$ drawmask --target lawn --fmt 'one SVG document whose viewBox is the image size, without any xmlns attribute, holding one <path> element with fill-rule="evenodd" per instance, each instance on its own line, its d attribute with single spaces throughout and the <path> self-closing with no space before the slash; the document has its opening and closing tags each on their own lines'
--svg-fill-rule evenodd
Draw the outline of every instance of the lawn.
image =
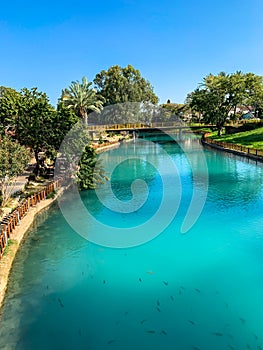
<svg viewBox="0 0 263 350">
<path fill-rule="evenodd" d="M 232 143 L 250 148 L 261 149 L 263 149 L 263 127 L 261 127 L 250 131 L 240 132 L 235 134 L 223 135 L 219 138 L 216 133 L 211 133 L 211 138 L 215 139 L 214 140 Z"/>
</svg>

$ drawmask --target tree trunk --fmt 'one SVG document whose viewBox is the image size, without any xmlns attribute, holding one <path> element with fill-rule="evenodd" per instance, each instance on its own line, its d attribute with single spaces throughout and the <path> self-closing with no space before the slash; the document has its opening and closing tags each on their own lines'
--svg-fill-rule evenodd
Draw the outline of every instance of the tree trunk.
<svg viewBox="0 0 263 350">
<path fill-rule="evenodd" d="M 39 160 L 39 148 L 37 147 L 34 151 L 35 158 L 36 162 L 36 167 L 35 165 L 34 173 L 36 177 L 38 176 L 40 167 Z"/>
<path fill-rule="evenodd" d="M 84 118 L 84 125 L 88 126 L 86 125 L 88 125 L 88 116 L 86 112 L 85 111 Z"/>
</svg>

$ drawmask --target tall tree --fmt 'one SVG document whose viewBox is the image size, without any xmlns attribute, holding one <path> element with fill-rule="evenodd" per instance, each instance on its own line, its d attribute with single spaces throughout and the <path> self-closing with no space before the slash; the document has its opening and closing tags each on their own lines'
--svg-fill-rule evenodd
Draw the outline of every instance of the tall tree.
<svg viewBox="0 0 263 350">
<path fill-rule="evenodd" d="M 98 185 L 103 183 L 107 178 L 104 170 L 102 165 L 99 160 L 97 160 L 96 152 L 94 148 L 87 144 L 82 154 L 81 158 L 79 162 L 79 168 L 76 176 L 76 180 L 80 189 L 82 190 L 93 189 L 97 187 Z"/>
<path fill-rule="evenodd" d="M 5 206 L 9 199 L 13 189 L 14 180 L 16 176 L 20 175 L 25 169 L 29 161 L 29 151 L 26 147 L 22 146 L 17 142 L 6 136 L 2 136 L 0 139 L 0 205 Z"/>
<path fill-rule="evenodd" d="M 56 115 L 56 111 L 51 105 L 46 94 L 37 90 L 37 88 L 33 88 L 30 90 L 25 88 L 21 90 L 21 99 L 18 108 L 18 116 L 16 120 L 16 137 L 21 144 L 30 147 L 34 152 L 36 163 L 35 173 L 38 174 L 40 165 L 39 152 L 47 150 L 53 146 L 52 143 L 54 139 L 54 135 L 56 132 L 54 120 Z"/>
<path fill-rule="evenodd" d="M 0 122 L 2 134 L 4 132 L 13 132 L 16 119 L 18 115 L 18 108 L 19 102 L 21 98 L 21 94 L 14 89 L 2 86 L 0 88 Z"/>
<path fill-rule="evenodd" d="M 263 92 L 262 78 L 250 73 L 245 74 L 241 72 L 237 72 L 233 74 L 227 74 L 223 72 L 215 76 L 210 74 L 204 78 L 203 82 L 200 87 L 193 92 L 187 95 L 187 99 L 192 109 L 201 113 L 205 122 L 212 123 L 216 125 L 218 131 L 218 135 L 220 136 L 224 125 L 226 121 L 230 116 L 230 111 L 234 116 L 238 106 L 253 105 L 252 109 L 263 101 Z"/>
<path fill-rule="evenodd" d="M 260 118 L 262 116 L 263 104 L 263 78 L 262 76 L 258 76 L 252 73 L 248 73 L 246 74 L 245 85 L 245 93 L 244 104 L 250 111 L 254 112 L 256 116 Z"/>
<path fill-rule="evenodd" d="M 73 109 L 78 116 L 82 119 L 85 125 L 89 124 L 88 123 L 88 113 L 93 111 L 99 113 L 100 113 L 103 108 L 103 103 L 101 99 L 98 95 L 95 89 L 92 88 L 92 82 L 88 82 L 87 78 L 83 76 L 81 84 L 79 81 L 73 81 L 70 86 L 62 91 L 61 101 L 69 108 Z"/>
<path fill-rule="evenodd" d="M 94 80 L 95 87 L 100 95 L 105 99 L 104 106 L 106 107 L 100 119 L 102 123 L 108 123 L 147 122 L 151 121 L 152 115 L 152 106 L 158 104 L 158 97 L 156 96 L 150 83 L 142 77 L 140 71 L 129 65 L 123 68 L 117 65 L 110 67 L 107 71 L 103 70 L 97 74 Z M 143 109 L 145 113 L 141 113 Z"/>
<path fill-rule="evenodd" d="M 150 102 L 154 105 L 158 103 L 158 98 L 154 92 L 151 84 L 142 77 L 140 71 L 134 68 L 132 65 L 128 65 L 127 67 L 123 68 L 117 65 L 110 67 L 107 71 L 103 70 L 97 74 L 94 80 L 95 87 L 100 95 L 104 97 L 105 101 L 105 106 L 112 105 L 117 103 L 134 102 Z"/>
<path fill-rule="evenodd" d="M 167 111 L 169 121 L 174 121 L 178 120 L 183 117 L 184 113 L 188 111 L 189 110 L 189 106 L 186 104 L 182 104 L 167 102 L 166 104 L 162 104 L 161 107 L 166 111 Z M 168 101 L 170 101 L 169 99 Z"/>
</svg>

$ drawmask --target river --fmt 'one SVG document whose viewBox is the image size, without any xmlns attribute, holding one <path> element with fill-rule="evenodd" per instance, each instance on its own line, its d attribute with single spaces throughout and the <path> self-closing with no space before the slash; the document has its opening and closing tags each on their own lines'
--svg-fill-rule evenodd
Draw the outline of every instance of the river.
<svg viewBox="0 0 263 350">
<path fill-rule="evenodd" d="M 178 135 L 147 136 L 103 154 L 104 167 L 109 173 L 113 165 L 119 164 L 113 171 L 110 186 L 104 184 L 99 192 L 89 191 L 80 194 L 81 205 L 76 203 L 74 193 L 67 193 L 45 213 L 40 214 L 18 253 L 11 272 L 9 285 L 0 318 L 0 348 L 4 350 L 59 350 L 76 349 L 117 350 L 150 349 L 154 350 L 195 349 L 205 350 L 244 349 L 263 349 L 263 187 L 263 166 L 252 161 L 222 152 L 200 147 L 198 141 L 186 134 L 181 144 L 174 141 Z M 188 228 L 182 230 L 194 192 L 197 200 L 193 211 L 197 217 L 187 218 Z M 79 210 L 83 204 L 87 210 L 85 221 Z M 63 216 L 60 209 L 66 202 L 68 210 Z M 77 234 L 73 228 L 80 222 Z M 134 179 L 140 179 L 132 188 Z"/>
</svg>

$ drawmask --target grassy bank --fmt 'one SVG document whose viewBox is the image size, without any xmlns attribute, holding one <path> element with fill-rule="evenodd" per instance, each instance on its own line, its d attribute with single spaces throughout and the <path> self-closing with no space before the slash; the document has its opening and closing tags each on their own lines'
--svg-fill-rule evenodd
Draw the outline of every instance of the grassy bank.
<svg viewBox="0 0 263 350">
<path fill-rule="evenodd" d="M 235 133 L 236 134 L 225 134 L 220 137 L 218 137 L 216 132 L 212 133 L 210 137 L 214 139 L 215 140 L 220 141 L 227 142 L 250 148 L 261 149 L 263 149 L 263 127 L 261 127 L 253 130 Z"/>
</svg>

